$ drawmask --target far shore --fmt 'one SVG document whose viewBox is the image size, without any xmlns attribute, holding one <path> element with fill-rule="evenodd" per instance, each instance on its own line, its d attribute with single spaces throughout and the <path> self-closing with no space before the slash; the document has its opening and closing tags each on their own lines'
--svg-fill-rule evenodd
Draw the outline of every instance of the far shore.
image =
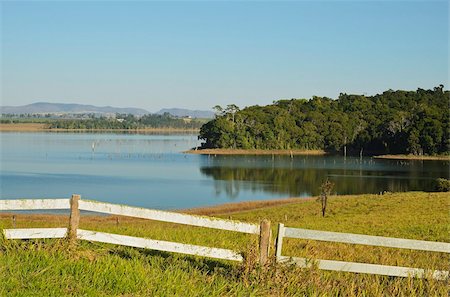
<svg viewBox="0 0 450 297">
<path fill-rule="evenodd" d="M 9 131 L 13 132 L 17 131 L 18 132 L 28 132 L 41 131 L 48 130 L 48 124 L 42 123 L 15 123 L 7 124 L 4 123 L 0 124 L 0 131 L 3 132 L 9 132 Z"/>
<path fill-rule="evenodd" d="M 192 149 L 183 153 L 195 154 L 208 155 L 326 155 L 327 152 L 320 150 L 268 150 L 248 149 L 250 150 L 238 149 Z"/>
<path fill-rule="evenodd" d="M 151 132 L 162 133 L 166 132 L 169 133 L 198 133 L 199 129 L 166 128 L 150 128 L 128 129 L 69 129 L 53 128 L 49 128 L 49 125 L 44 123 L 14 123 L 10 124 L 0 124 L 0 132 L 120 132 L 143 133 L 147 133 Z"/>
<path fill-rule="evenodd" d="M 380 156 L 375 156 L 372 158 L 379 159 L 384 159 L 403 160 L 443 160 L 450 161 L 450 156 L 434 156 L 414 155 L 378 155 Z"/>
<path fill-rule="evenodd" d="M 192 154 L 209 155 L 292 155 L 312 155 L 321 156 L 331 154 L 323 150 L 295 150 L 297 149 L 289 150 L 272 150 L 250 149 L 246 150 L 242 149 L 192 149 L 184 152 L 185 153 Z M 439 160 L 450 161 L 450 156 L 446 156 L 442 155 L 438 156 L 411 155 L 406 155 L 401 154 L 397 155 L 385 155 L 373 156 L 373 158 L 378 159 L 410 160 Z"/>
<path fill-rule="evenodd" d="M 0 132 L 116 132 L 139 133 L 198 133 L 200 129 L 166 128 L 150 128 L 128 129 L 72 129 L 52 128 L 51 129 L 47 123 L 2 123 L 0 126 Z M 291 155 L 308 155 L 321 156 L 329 154 L 329 153 L 323 150 L 300 150 L 296 149 L 288 150 L 243 149 L 192 149 L 184 152 L 188 154 L 211 155 Z M 378 159 L 405 160 L 435 160 L 450 161 L 450 155 L 443 155 L 433 156 L 405 154 L 391 155 L 383 155 L 373 156 L 373 158 Z"/>
</svg>

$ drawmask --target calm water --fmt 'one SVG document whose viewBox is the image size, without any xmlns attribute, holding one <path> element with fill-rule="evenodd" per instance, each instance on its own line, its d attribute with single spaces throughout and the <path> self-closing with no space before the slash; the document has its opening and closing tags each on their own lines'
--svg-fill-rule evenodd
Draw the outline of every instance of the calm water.
<svg viewBox="0 0 450 297">
<path fill-rule="evenodd" d="M 434 180 L 439 177 L 449 178 L 449 163 L 445 161 L 397 161 L 351 158 L 344 159 L 336 156 L 296 156 L 292 159 L 288 156 L 204 156 L 179 153 L 199 144 L 196 135 L 152 135 L 118 134 L 62 133 L 0 133 L 1 147 L 1 199 L 30 198 L 67 198 L 73 193 L 81 194 L 83 198 L 160 209 L 177 209 L 218 204 L 234 201 L 256 200 L 317 195 L 320 184 L 328 177 L 336 183 L 335 191 L 339 194 L 374 193 L 386 191 L 431 190 L 434 186 Z"/>
</svg>

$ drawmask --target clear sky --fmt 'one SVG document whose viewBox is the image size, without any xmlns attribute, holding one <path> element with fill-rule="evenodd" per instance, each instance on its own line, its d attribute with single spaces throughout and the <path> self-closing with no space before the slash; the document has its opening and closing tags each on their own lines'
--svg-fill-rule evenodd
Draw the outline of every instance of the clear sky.
<svg viewBox="0 0 450 297">
<path fill-rule="evenodd" d="M 1 105 L 21 105 L 39 101 L 140 107 L 154 112 L 164 107 L 178 107 L 196 109 L 208 109 L 217 104 L 223 105 L 234 103 L 241 107 L 255 104 L 264 105 L 283 98 L 309 98 L 313 95 L 336 97 L 341 93 L 376 94 L 388 89 L 403 89 L 432 88 L 440 84 L 449 87 L 449 3 L 444 1 L 353 1 L 227 2 L 205 1 L 201 2 L 99 1 L 58 1 L 1 1 L 1 71 L 2 76 Z"/>
</svg>

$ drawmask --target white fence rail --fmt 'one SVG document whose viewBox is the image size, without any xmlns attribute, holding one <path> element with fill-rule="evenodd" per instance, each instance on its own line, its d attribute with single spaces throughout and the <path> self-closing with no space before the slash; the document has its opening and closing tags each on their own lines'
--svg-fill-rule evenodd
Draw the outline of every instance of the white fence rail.
<svg viewBox="0 0 450 297">
<path fill-rule="evenodd" d="M 0 200 L 0 211 L 11 210 L 37 210 L 44 209 L 48 210 L 63 209 L 70 209 L 70 199 L 19 199 L 15 200 Z"/>
<path fill-rule="evenodd" d="M 235 221 L 202 216 L 193 215 L 178 213 L 142 208 L 93 201 L 79 200 L 79 209 L 110 214 L 140 218 L 188 225 L 225 230 L 253 234 L 260 234 L 260 226 L 256 224 L 252 224 Z"/>
<path fill-rule="evenodd" d="M 55 238 L 63 238 L 67 236 L 67 228 L 31 228 L 29 229 L 4 229 L 4 234 L 6 239 L 34 239 Z"/>
<path fill-rule="evenodd" d="M 316 264 L 319 269 L 326 270 L 359 273 L 383 275 L 402 277 L 417 277 L 421 278 L 426 277 L 431 277 L 438 280 L 446 280 L 449 276 L 449 271 L 428 271 L 424 269 L 384 265 L 361 263 L 350 262 L 330 260 L 318 260 L 314 261 L 305 258 L 281 256 L 277 259 L 282 263 L 294 263 L 298 266 L 308 268 Z"/>
<path fill-rule="evenodd" d="M 144 248 L 161 251 L 179 253 L 200 256 L 236 261 L 242 261 L 243 259 L 239 253 L 227 249 L 215 248 L 157 240 L 129 236 L 93 231 L 78 229 L 77 232 L 77 239 L 128 246 L 133 247 Z M 26 229 L 4 229 L 5 238 L 10 239 L 27 239 L 50 238 L 63 238 L 67 236 L 68 232 L 68 228 L 30 228 Z"/>
<path fill-rule="evenodd" d="M 368 245 L 387 247 L 408 249 L 428 251 L 450 253 L 450 243 L 435 242 L 387 237 L 363 235 L 357 234 L 343 233 L 324 231 L 320 231 L 295 228 L 289 228 L 285 227 L 285 237 L 294 238 L 316 240 L 355 244 Z"/>
<path fill-rule="evenodd" d="M 218 248 L 208 247 L 186 244 L 157 240 L 128 236 L 106 233 L 84 230 L 79 229 L 77 233 L 79 239 L 91 241 L 121 245 L 162 251 L 186 254 L 207 257 L 236 261 L 242 261 L 243 259 L 240 254 L 231 250 Z"/>
<path fill-rule="evenodd" d="M 79 210 L 84 210 L 96 212 L 154 220 L 202 227 L 218 229 L 239 232 L 253 234 L 260 234 L 260 226 L 256 224 L 245 223 L 236 221 L 203 216 L 186 214 L 164 211 L 114 204 L 85 200 L 79 200 Z M 70 209 L 70 199 L 22 199 L 18 200 L 0 200 L 0 211 L 9 210 L 35 210 L 44 209 L 48 210 L 63 209 Z"/>
<path fill-rule="evenodd" d="M 143 238 L 78 229 L 80 216 L 79 211 L 83 210 L 161 221 L 244 233 L 251 234 L 258 234 L 260 238 L 260 261 L 264 264 L 268 259 L 270 236 L 270 223 L 264 221 L 259 225 L 230 220 L 149 209 L 86 200 L 80 200 L 80 195 L 73 195 L 71 199 L 36 199 L 14 200 L 0 200 L 0 211 L 8 210 L 71 209 L 69 228 L 40 228 L 18 229 L 7 229 L 3 230 L 6 239 L 62 238 L 67 237 L 73 241 L 77 239 L 122 245 L 171 252 L 237 261 L 244 260 L 240 254 L 232 250 L 186 244 Z"/>
<path fill-rule="evenodd" d="M 310 267 L 315 264 L 319 269 L 337 271 L 374 274 L 403 277 L 431 277 L 439 280 L 448 279 L 450 275 L 449 271 L 431 271 L 419 268 L 415 268 L 372 264 L 340 261 L 328 260 L 314 260 L 305 258 L 282 256 L 282 252 L 283 238 L 291 238 L 315 240 L 346 243 L 398 248 L 427 251 L 446 253 L 450 253 L 450 243 L 435 242 L 374 236 L 345 233 L 312 230 L 296 228 L 288 228 L 279 223 L 276 247 L 276 262 L 287 263 L 291 262 L 301 267 Z"/>
</svg>

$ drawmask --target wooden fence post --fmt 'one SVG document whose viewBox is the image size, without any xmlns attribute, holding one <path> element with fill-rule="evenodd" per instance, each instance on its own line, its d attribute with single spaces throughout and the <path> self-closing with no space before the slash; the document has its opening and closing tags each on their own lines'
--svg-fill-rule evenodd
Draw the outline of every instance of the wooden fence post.
<svg viewBox="0 0 450 297">
<path fill-rule="evenodd" d="M 270 223 L 271 222 L 266 219 L 265 219 L 261 222 L 260 227 L 260 242 L 259 240 L 260 264 L 263 266 L 267 264 L 269 258 L 270 238 L 271 231 L 270 227 Z"/>
<path fill-rule="evenodd" d="M 73 194 L 70 200 L 70 217 L 69 221 L 68 238 L 71 243 L 75 243 L 75 242 L 77 238 L 77 230 L 79 225 L 80 213 L 78 205 L 80 199 L 80 195 Z"/>
<path fill-rule="evenodd" d="M 278 231 L 276 243 L 275 249 L 276 261 L 277 263 L 281 259 L 282 247 L 283 238 L 285 234 L 284 224 L 280 223 L 279 223 L 278 227 Z"/>
</svg>

